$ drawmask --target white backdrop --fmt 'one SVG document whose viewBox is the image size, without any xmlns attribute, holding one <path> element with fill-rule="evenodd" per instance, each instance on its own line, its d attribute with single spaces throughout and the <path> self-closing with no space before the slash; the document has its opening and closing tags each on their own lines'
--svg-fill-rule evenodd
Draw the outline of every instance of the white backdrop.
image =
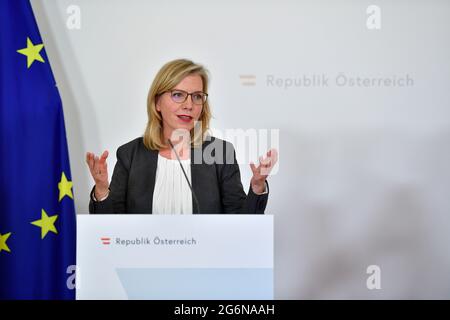
<svg viewBox="0 0 450 320">
<path fill-rule="evenodd" d="M 33 0 L 32 4 L 63 101 L 77 214 L 86 213 L 92 181 L 84 161 L 86 151 L 100 152 L 105 149 L 111 152 L 108 163 L 112 174 L 117 147 L 142 134 L 146 123 L 146 96 L 153 77 L 164 63 L 175 58 L 188 58 L 205 65 L 211 72 L 210 96 L 214 118 L 211 126 L 216 129 L 279 129 L 280 164 L 278 173 L 270 178 L 271 191 L 266 213 L 275 215 L 275 298 L 282 299 L 324 298 L 450 298 L 450 216 L 450 109 L 450 43 L 450 1 L 376 1 L 381 10 L 381 30 L 369 30 L 366 25 L 368 1 L 213 1 L 63 0 L 53 1 Z M 381 290 L 368 290 L 366 267 L 377 264 L 381 270 Z M 69 29 L 66 24 L 74 12 L 66 12 L 73 5 L 80 9 L 81 29 Z M 247 190 L 251 171 L 246 163 L 241 168 L 243 183 Z M 254 85 L 244 85 L 242 75 L 253 75 Z M 324 83 L 308 84 L 308 79 L 328 78 Z M 363 78 L 361 85 L 350 85 L 349 79 Z"/>
</svg>

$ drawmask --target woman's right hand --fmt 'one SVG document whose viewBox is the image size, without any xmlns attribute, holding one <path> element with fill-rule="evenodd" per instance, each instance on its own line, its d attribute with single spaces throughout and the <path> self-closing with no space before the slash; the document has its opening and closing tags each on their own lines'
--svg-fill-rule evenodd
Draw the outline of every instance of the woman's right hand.
<svg viewBox="0 0 450 320">
<path fill-rule="evenodd" d="M 108 151 L 104 151 L 100 158 L 91 152 L 87 152 L 86 157 L 86 161 L 88 165 L 91 174 L 95 182 L 95 188 L 94 193 L 96 199 L 100 199 L 107 195 L 109 191 L 109 184 L 108 177 L 107 164 L 106 160 L 108 156 Z"/>
</svg>

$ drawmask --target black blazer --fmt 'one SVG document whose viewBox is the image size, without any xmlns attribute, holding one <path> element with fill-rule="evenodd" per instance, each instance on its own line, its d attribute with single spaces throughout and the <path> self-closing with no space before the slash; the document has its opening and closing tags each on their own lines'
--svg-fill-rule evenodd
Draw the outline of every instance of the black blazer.
<svg viewBox="0 0 450 320">
<path fill-rule="evenodd" d="M 201 156 L 200 163 L 194 165 L 194 148 L 191 148 L 191 184 L 199 204 L 198 208 L 193 198 L 193 213 L 212 214 L 225 213 L 238 214 L 236 213 L 264 214 L 269 194 L 257 195 L 249 187 L 248 196 L 244 192 L 233 144 L 217 138 L 208 137 L 202 145 L 202 152 L 207 148 L 208 153 L 221 160 L 216 163 L 208 164 L 212 162 Z M 144 146 L 142 136 L 119 147 L 117 151 L 117 160 L 110 185 L 110 193 L 106 200 L 97 202 L 92 200 L 93 188 L 91 192 L 91 199 L 89 205 L 89 212 L 94 214 L 111 213 L 152 213 L 152 204 L 158 156 L 158 150 L 149 150 Z M 197 156 L 201 153 L 197 152 Z"/>
</svg>

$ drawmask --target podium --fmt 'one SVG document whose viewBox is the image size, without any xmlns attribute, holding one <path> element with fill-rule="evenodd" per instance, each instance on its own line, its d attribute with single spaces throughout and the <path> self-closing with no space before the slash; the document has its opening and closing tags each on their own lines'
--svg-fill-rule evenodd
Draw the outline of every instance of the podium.
<svg viewBox="0 0 450 320">
<path fill-rule="evenodd" d="M 149 299 L 166 300 L 191 299 L 214 300 L 254 299 L 269 300 L 273 298 L 273 215 L 222 215 L 218 214 L 204 215 L 169 215 L 113 214 L 111 215 L 77 215 L 77 299 L 83 300 L 96 299 Z"/>
</svg>

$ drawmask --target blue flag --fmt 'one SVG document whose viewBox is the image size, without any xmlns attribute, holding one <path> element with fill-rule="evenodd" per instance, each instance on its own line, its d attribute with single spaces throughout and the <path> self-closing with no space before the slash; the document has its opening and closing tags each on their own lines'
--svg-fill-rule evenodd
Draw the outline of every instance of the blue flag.
<svg viewBox="0 0 450 320">
<path fill-rule="evenodd" d="M 0 7 L 0 218 L 0 299 L 74 299 L 73 278 L 76 255 L 76 220 L 62 104 L 31 6 L 29 0 L 0 0 Z"/>
</svg>

